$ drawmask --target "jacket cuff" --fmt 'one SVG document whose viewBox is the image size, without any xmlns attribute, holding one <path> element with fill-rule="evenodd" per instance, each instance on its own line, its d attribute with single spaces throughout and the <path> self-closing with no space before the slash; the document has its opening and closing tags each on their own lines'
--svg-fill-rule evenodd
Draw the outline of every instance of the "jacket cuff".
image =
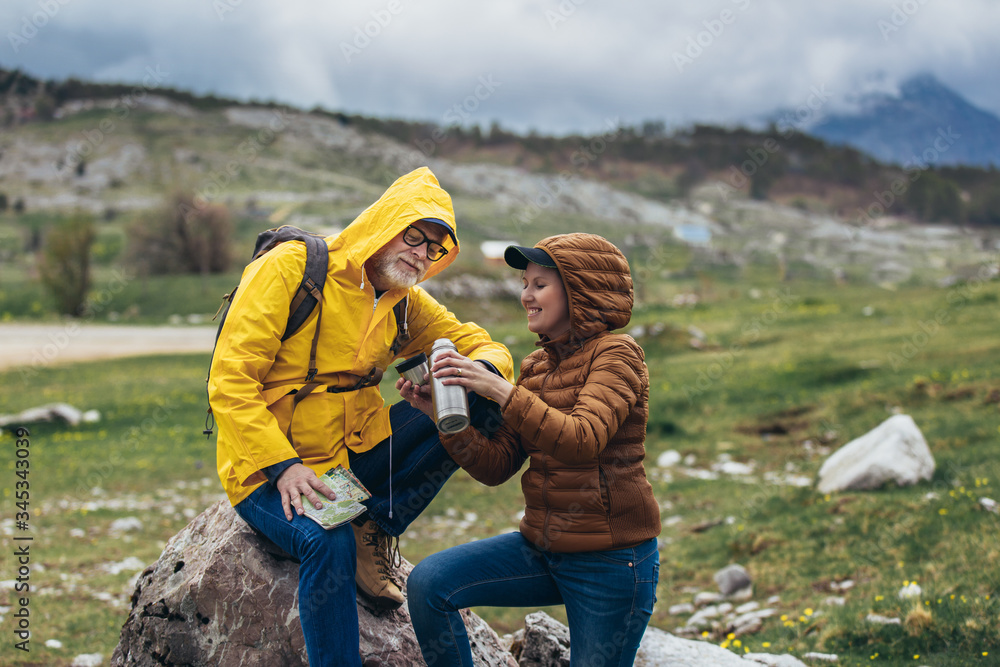
<svg viewBox="0 0 1000 667">
<path fill-rule="evenodd" d="M 301 459 L 296 457 L 262 468 L 261 471 L 265 476 L 270 484 L 275 485 L 276 481 L 285 470 L 295 464 L 302 463 Z"/>
<path fill-rule="evenodd" d="M 499 370 L 490 362 L 483 359 L 476 359 L 475 361 L 484 365 L 489 371 L 498 376 L 502 376 Z"/>
</svg>

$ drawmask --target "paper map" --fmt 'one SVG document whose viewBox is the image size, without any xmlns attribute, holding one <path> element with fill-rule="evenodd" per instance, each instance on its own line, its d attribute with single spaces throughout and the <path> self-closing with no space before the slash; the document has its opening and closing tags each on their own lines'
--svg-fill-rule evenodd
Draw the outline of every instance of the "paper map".
<svg viewBox="0 0 1000 667">
<path fill-rule="evenodd" d="M 304 514 L 318 523 L 326 529 L 330 529 L 346 523 L 363 513 L 367 508 L 360 503 L 372 496 L 361 482 L 348 470 L 341 465 L 337 465 L 318 478 L 336 493 L 336 500 L 330 500 L 320 494 L 316 493 L 324 507 L 318 509 L 302 495 L 302 503 Z"/>
</svg>

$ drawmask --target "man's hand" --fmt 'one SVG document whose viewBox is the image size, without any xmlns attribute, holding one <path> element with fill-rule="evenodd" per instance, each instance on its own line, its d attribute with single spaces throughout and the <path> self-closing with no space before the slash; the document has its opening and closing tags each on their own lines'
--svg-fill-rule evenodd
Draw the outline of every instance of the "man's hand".
<svg viewBox="0 0 1000 667">
<path fill-rule="evenodd" d="M 417 386 L 401 377 L 396 383 L 396 387 L 403 399 L 432 419 L 434 421 L 433 407 L 433 403 L 429 384 Z M 429 374 L 425 374 L 425 378 L 429 378 Z"/>
<path fill-rule="evenodd" d="M 330 500 L 336 500 L 336 494 L 320 480 L 312 470 L 300 463 L 296 463 L 287 468 L 278 478 L 276 484 L 281 496 L 282 506 L 287 520 L 291 520 L 293 506 L 297 515 L 302 515 L 304 511 L 302 505 L 301 496 L 304 495 L 318 510 L 322 505 L 316 493 L 317 490 Z"/>
</svg>

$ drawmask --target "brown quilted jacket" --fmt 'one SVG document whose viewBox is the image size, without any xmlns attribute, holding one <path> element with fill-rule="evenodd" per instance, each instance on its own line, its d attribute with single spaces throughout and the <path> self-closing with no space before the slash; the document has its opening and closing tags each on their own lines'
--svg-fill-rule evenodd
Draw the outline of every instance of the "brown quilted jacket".
<svg viewBox="0 0 1000 667">
<path fill-rule="evenodd" d="M 632 546 L 660 534 L 659 509 L 643 467 L 645 430 L 648 416 L 648 375 L 641 347 L 629 336 L 610 332 L 629 323 L 633 301 L 632 286 L 627 260 L 614 245 L 597 235 L 578 233 L 549 237 L 536 244 L 555 260 L 568 295 L 571 331 L 555 341 L 540 335 L 540 348 L 523 361 L 516 387 L 502 410 L 504 423 L 490 440 L 472 428 L 441 439 L 451 456 L 478 481 L 496 486 L 516 474 L 527 457 L 529 465 L 521 480 L 526 506 L 519 532 L 540 548 L 558 553 L 616 549 Z"/>
</svg>

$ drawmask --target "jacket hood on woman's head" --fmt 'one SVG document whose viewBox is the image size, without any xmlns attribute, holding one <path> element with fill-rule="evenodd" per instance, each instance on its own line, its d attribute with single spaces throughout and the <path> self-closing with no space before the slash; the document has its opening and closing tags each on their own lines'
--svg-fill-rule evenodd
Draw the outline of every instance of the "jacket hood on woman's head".
<svg viewBox="0 0 1000 667">
<path fill-rule="evenodd" d="M 573 233 L 553 236 L 541 240 L 535 247 L 542 249 L 553 259 L 561 276 L 567 295 L 571 323 L 570 342 L 584 340 L 600 332 L 618 329 L 627 325 L 630 320 L 633 303 L 633 285 L 627 260 L 616 246 L 600 236 L 586 233 Z"/>
<path fill-rule="evenodd" d="M 451 197 L 439 184 L 438 180 L 428 167 L 420 167 L 398 178 L 379 199 L 364 211 L 339 235 L 337 242 L 346 249 L 355 265 L 360 268 L 369 258 L 411 224 L 422 219 L 433 219 L 443 223 L 452 230 L 451 236 L 446 236 L 441 242 L 448 252 L 441 260 L 432 263 L 424 279 L 438 274 L 457 258 L 459 247 L 453 237 L 457 239 L 457 229 Z"/>
</svg>

